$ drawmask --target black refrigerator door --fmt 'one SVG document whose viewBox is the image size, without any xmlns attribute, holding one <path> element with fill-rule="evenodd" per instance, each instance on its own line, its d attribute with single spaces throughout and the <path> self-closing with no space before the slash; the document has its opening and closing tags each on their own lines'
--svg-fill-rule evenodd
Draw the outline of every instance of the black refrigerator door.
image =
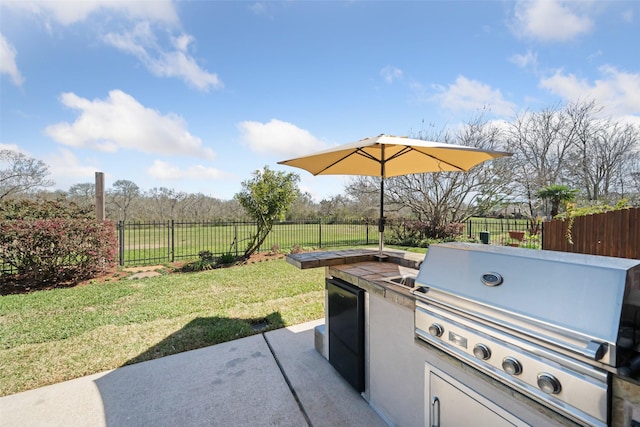
<svg viewBox="0 0 640 427">
<path fill-rule="evenodd" d="M 357 391 L 361 392 L 365 389 L 364 378 L 364 291 L 361 289 L 341 280 L 335 279 L 327 279 L 326 284 L 328 292 L 328 320 L 329 342 L 329 361 L 334 367 Z"/>
</svg>

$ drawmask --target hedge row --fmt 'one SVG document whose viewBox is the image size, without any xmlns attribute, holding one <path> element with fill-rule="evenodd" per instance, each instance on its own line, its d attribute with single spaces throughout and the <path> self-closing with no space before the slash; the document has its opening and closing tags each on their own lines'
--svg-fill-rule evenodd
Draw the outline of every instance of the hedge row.
<svg viewBox="0 0 640 427">
<path fill-rule="evenodd" d="M 78 281 L 94 277 L 115 265 L 117 241 L 114 224 L 110 221 L 98 221 L 87 219 L 50 218 L 38 219 L 0 220 L 0 263 L 10 267 L 25 279 L 33 281 L 33 285 L 53 285 Z"/>
</svg>

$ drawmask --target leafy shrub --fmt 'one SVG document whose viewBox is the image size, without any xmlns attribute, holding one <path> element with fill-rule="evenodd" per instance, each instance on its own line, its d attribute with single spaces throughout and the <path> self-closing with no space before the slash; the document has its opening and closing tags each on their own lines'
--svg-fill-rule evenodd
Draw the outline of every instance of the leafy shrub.
<svg viewBox="0 0 640 427">
<path fill-rule="evenodd" d="M 232 254 L 231 253 L 227 253 L 222 255 L 218 258 L 217 263 L 225 265 L 230 264 L 236 261 L 236 257 Z"/>
<path fill-rule="evenodd" d="M 443 226 L 428 221 L 412 220 L 395 219 L 393 220 L 388 220 L 387 224 L 391 234 L 384 239 L 390 244 L 417 247 L 427 247 L 434 241 L 451 241 L 456 239 L 461 236 L 464 230 L 464 223 L 450 223 Z"/>
<path fill-rule="evenodd" d="M 94 218 L 94 214 L 91 209 L 83 208 L 74 203 L 64 199 L 56 200 L 41 200 L 35 201 L 34 200 L 2 200 L 0 203 L 0 220 L 23 220 L 46 219 L 58 218 L 75 219 L 90 219 Z"/>
<path fill-rule="evenodd" d="M 114 266 L 117 244 L 115 228 L 111 221 L 98 221 L 86 219 L 48 218 L 50 219 L 0 220 L 0 262 L 12 267 L 27 280 L 32 280 L 34 285 L 55 285 L 63 283 L 75 282 L 92 277 Z"/>
<path fill-rule="evenodd" d="M 198 254 L 200 261 L 205 262 L 213 263 L 215 260 L 215 258 L 212 252 L 210 251 L 200 251 Z"/>
<path fill-rule="evenodd" d="M 208 270 L 221 267 L 221 266 L 231 264 L 236 261 L 236 257 L 231 253 L 224 254 L 217 258 L 216 258 L 212 252 L 208 251 L 201 251 L 198 255 L 200 259 L 182 266 L 182 272 L 194 272 Z"/>
</svg>

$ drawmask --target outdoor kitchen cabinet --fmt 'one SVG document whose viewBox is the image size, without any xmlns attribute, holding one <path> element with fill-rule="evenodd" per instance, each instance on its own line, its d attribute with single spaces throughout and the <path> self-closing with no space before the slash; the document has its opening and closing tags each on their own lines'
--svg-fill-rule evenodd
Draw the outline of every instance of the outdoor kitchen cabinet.
<svg viewBox="0 0 640 427">
<path fill-rule="evenodd" d="M 433 427 L 448 426 L 490 426 L 494 427 L 513 426 L 527 426 L 527 425 L 468 387 L 442 372 L 426 364 L 425 371 L 425 394 L 427 398 L 425 405 L 425 419 L 429 421 L 425 424 Z"/>
<path fill-rule="evenodd" d="M 415 344 L 414 331 L 413 308 L 395 303 L 392 298 L 386 298 L 373 293 L 368 293 L 367 351 L 368 369 L 368 399 L 371 406 L 391 425 L 412 427 L 425 426 L 423 375 L 425 358 L 423 348 Z"/>
</svg>

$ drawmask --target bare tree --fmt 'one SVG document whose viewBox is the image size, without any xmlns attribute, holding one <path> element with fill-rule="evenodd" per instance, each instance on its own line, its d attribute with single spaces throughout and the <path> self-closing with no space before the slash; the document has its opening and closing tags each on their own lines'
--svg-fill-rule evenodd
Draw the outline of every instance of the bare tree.
<svg viewBox="0 0 640 427">
<path fill-rule="evenodd" d="M 511 181 L 511 169 L 509 165 L 509 158 L 492 160 L 479 165 L 467 172 L 445 172 L 400 176 L 389 180 L 389 200 L 397 205 L 407 207 L 421 220 L 428 220 L 434 228 L 441 227 L 451 222 L 460 222 L 474 215 L 482 214 L 504 201 Z M 503 143 L 500 127 L 484 122 L 479 118 L 465 124 L 455 136 L 448 138 L 457 144 L 486 149 L 500 149 Z"/>
<path fill-rule="evenodd" d="M 627 198 L 632 206 L 640 207 L 640 152 L 635 151 L 630 154 L 630 160 L 625 164 L 625 168 L 618 184 L 620 191 L 621 197 Z"/>
<path fill-rule="evenodd" d="M 352 177 L 345 187 L 345 192 L 352 202 L 352 210 L 356 212 L 363 217 L 375 220 L 379 217 L 380 189 L 380 178 L 356 176 L 358 177 Z M 324 215 L 332 210 L 335 205 L 336 198 L 341 196 L 337 196 L 329 200 L 325 200 L 321 201 L 321 213 Z M 385 206 L 385 212 L 396 212 L 401 208 L 388 203 Z"/>
<path fill-rule="evenodd" d="M 595 101 L 570 104 L 567 108 L 567 113 L 571 121 L 572 127 L 571 140 L 573 148 L 569 165 L 570 174 L 576 188 L 580 188 L 583 192 L 586 199 L 590 201 L 603 201 L 610 202 L 609 197 L 619 184 L 625 182 L 624 171 L 628 169 L 627 165 L 632 162 L 635 151 L 640 142 L 640 133 L 637 127 L 608 119 L 599 118 L 603 110 Z"/>
<path fill-rule="evenodd" d="M 133 201 L 137 199 L 140 195 L 140 189 L 134 182 L 127 180 L 116 180 L 112 187 L 108 192 L 108 201 L 112 203 L 117 209 L 118 220 L 126 222 L 129 211 L 129 209 Z"/>
<path fill-rule="evenodd" d="M 526 112 L 518 115 L 509 127 L 509 150 L 514 152 L 513 160 L 515 191 L 518 198 L 527 204 L 530 218 L 535 218 L 538 206 L 538 200 L 537 193 L 539 189 L 553 184 L 562 183 L 565 176 L 566 161 L 572 148 L 570 123 L 564 111 L 557 107 L 551 107 L 538 112 Z"/>
<path fill-rule="evenodd" d="M 53 181 L 47 178 L 49 174 L 48 166 L 43 162 L 16 151 L 3 148 L 0 152 L 0 200 L 15 194 L 21 194 L 40 187 L 45 187 L 53 185 Z"/>
<path fill-rule="evenodd" d="M 318 214 L 318 209 L 316 205 L 313 201 L 310 193 L 306 192 L 303 193 L 301 192 L 292 204 L 287 214 L 287 219 L 297 220 L 315 218 Z"/>
<path fill-rule="evenodd" d="M 170 219 L 176 219 L 176 210 L 180 203 L 187 198 L 187 193 L 178 191 L 164 187 L 154 187 L 146 194 L 153 202 L 155 208 L 154 217 L 155 217 L 161 220 Z"/>
<path fill-rule="evenodd" d="M 512 169 L 509 158 L 502 158 L 483 163 L 467 172 L 444 172 L 406 175 L 390 178 L 385 182 L 386 207 L 391 211 L 405 209 L 420 220 L 429 222 L 433 228 L 440 228 L 451 222 L 460 222 L 473 215 L 484 212 L 502 202 L 510 193 L 509 187 L 512 180 Z M 436 139 L 446 142 L 486 149 L 498 150 L 503 148 L 504 142 L 503 134 L 499 126 L 484 121 L 481 116 L 461 126 L 456 134 L 440 133 Z M 360 184 L 359 188 L 353 187 L 349 189 L 350 194 L 368 188 L 371 195 L 374 188 L 379 192 L 379 181 L 364 178 L 355 181 Z"/>
<path fill-rule="evenodd" d="M 80 206 L 84 208 L 92 208 L 95 204 L 95 183 L 79 183 L 71 186 L 68 191 L 68 197 L 74 202 Z"/>
</svg>

